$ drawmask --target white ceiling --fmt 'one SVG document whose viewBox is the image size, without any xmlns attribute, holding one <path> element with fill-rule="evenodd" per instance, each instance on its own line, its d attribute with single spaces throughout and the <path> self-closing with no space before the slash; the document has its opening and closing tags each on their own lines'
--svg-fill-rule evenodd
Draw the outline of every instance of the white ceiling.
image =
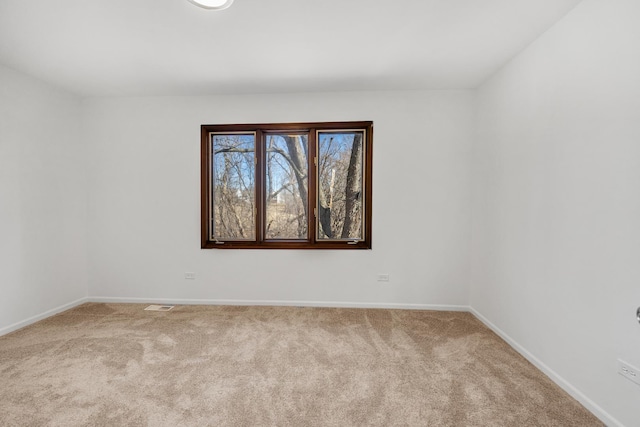
<svg viewBox="0 0 640 427">
<path fill-rule="evenodd" d="M 178 95 L 318 91 L 474 88 L 575 6 L 580 0 L 367 0 L 238 0 L 226 11 L 212 11 L 199 8 L 184 0 L 0 0 L 0 63 L 85 96 L 136 95 Z"/>
</svg>

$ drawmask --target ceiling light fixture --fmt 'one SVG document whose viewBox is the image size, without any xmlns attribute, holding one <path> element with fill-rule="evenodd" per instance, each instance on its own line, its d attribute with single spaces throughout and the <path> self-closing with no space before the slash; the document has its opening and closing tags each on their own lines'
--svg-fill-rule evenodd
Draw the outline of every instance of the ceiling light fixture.
<svg viewBox="0 0 640 427">
<path fill-rule="evenodd" d="M 228 8 L 233 2 L 233 0 L 187 0 L 191 3 L 203 8 L 213 10 L 222 10 Z"/>
</svg>

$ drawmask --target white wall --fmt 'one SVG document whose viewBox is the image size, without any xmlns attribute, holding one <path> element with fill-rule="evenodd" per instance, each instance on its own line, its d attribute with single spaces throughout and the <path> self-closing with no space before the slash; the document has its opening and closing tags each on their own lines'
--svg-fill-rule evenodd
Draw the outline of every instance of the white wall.
<svg viewBox="0 0 640 427">
<path fill-rule="evenodd" d="M 86 185 L 84 165 L 85 155 L 79 133 L 80 101 L 47 85 L 6 68 L 0 66 L 0 335 L 21 325 L 23 321 L 77 300 L 86 296 Z"/>
<path fill-rule="evenodd" d="M 640 368 L 640 326 L 635 319 L 635 310 L 640 304 L 640 50 L 640 3 L 636 0 L 586 0 L 479 89 L 477 96 L 478 132 L 474 152 L 474 181 L 471 306 L 561 379 L 575 387 L 573 392 L 613 426 L 617 420 L 627 426 L 640 426 L 640 388 L 617 374 L 616 359 L 621 358 Z"/>
<path fill-rule="evenodd" d="M 90 145 L 89 247 L 90 267 L 89 294 L 93 299 L 198 300 L 204 302 L 227 300 L 262 303 L 269 301 L 346 305 L 379 304 L 468 305 L 468 256 L 470 232 L 470 158 L 473 97 L 469 91 L 433 92 L 341 93 L 166 98 L 92 99 L 85 101 L 84 132 Z M 346 120 L 374 120 L 373 216 L 372 251 L 208 250 L 200 250 L 200 211 L 199 154 L 200 124 L 317 121 L 341 121 Z M 391 283 L 377 283 L 376 273 L 390 273 Z M 197 273 L 196 281 L 184 280 L 185 270 Z"/>
</svg>

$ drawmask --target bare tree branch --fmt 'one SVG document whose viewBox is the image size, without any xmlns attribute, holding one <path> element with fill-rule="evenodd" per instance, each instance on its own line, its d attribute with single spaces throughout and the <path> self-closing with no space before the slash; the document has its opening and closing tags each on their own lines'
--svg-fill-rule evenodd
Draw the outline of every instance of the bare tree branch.
<svg viewBox="0 0 640 427">
<path fill-rule="evenodd" d="M 347 173 L 345 193 L 345 212 L 344 221 L 342 229 L 341 238 L 349 238 L 353 236 L 356 231 L 351 229 L 358 225 L 357 216 L 359 211 L 361 195 L 361 178 L 362 164 L 361 160 L 362 146 L 362 134 L 356 133 L 353 140 L 350 158 Z"/>
</svg>

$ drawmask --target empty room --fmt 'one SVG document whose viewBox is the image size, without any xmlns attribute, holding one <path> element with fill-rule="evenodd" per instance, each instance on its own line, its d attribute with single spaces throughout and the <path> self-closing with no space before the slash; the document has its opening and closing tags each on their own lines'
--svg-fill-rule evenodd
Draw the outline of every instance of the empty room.
<svg viewBox="0 0 640 427">
<path fill-rule="evenodd" d="M 640 426 L 640 0 L 408 0 L 404 1 L 220 0 L 0 0 L 0 426 Z"/>
</svg>

